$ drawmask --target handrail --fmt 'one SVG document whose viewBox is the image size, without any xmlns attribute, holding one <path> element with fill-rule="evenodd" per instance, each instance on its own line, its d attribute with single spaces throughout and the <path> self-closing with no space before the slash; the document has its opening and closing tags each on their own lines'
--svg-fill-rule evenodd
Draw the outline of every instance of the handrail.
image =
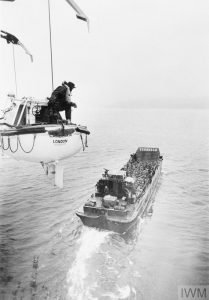
<svg viewBox="0 0 209 300">
<path fill-rule="evenodd" d="M 5 123 L 0 123 L 0 125 L 4 125 L 9 127 L 12 128 L 16 128 L 16 126 L 10 124 L 3 122 Z"/>
<path fill-rule="evenodd" d="M 84 129 L 80 129 L 78 126 L 76 129 L 75 127 L 75 131 L 80 132 L 78 133 L 83 133 L 89 135 L 90 133 L 90 131 Z"/>
</svg>

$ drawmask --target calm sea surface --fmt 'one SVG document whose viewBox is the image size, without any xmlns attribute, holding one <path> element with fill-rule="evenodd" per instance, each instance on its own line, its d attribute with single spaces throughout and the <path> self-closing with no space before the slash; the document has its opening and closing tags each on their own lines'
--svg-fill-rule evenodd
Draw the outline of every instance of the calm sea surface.
<svg viewBox="0 0 209 300">
<path fill-rule="evenodd" d="M 86 111 L 80 122 L 88 125 L 91 132 L 88 150 L 80 153 L 66 161 L 64 189 L 60 190 L 50 184 L 39 165 L 5 158 L 0 158 L 0 299 L 59 299 L 86 300 L 95 299 L 108 300 L 112 299 L 161 300 L 178 300 L 178 286 L 189 285 L 209 284 L 209 111 L 197 110 L 106 110 Z M 164 156 L 162 177 L 155 198 L 152 215 L 140 221 L 131 234 L 123 236 L 110 232 L 104 232 L 84 227 L 74 213 L 94 191 L 94 187 L 104 168 L 118 169 L 123 166 L 138 146 L 146 146 L 159 147 Z M 38 255 L 38 269 L 33 268 L 33 257 Z M 32 284 L 34 277 L 38 286 Z"/>
</svg>

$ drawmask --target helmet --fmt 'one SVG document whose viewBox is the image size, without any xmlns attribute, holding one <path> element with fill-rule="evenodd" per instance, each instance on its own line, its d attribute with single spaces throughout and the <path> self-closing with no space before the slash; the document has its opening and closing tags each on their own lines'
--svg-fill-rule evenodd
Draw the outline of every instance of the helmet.
<svg viewBox="0 0 209 300">
<path fill-rule="evenodd" d="M 75 84 L 71 82 L 68 82 L 67 84 L 70 89 L 71 92 L 75 87 Z"/>
</svg>

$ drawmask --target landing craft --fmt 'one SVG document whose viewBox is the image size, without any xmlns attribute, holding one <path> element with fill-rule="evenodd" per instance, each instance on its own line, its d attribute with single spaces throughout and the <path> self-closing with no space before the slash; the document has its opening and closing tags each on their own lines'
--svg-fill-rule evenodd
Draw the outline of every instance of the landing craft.
<svg viewBox="0 0 209 300">
<path fill-rule="evenodd" d="M 52 124 L 44 122 L 43 123 L 42 116 L 46 111 L 48 103 L 47 99 L 40 100 L 29 97 L 25 97 L 19 100 L 15 95 L 7 95 L 11 103 L 9 107 L 4 110 L 1 110 L 0 122 L 0 134 L 1 146 L 3 153 L 18 160 L 23 160 L 33 162 L 40 163 L 44 169 L 47 176 L 54 174 L 54 184 L 62 189 L 63 185 L 63 168 L 60 164 L 61 161 L 72 156 L 77 153 L 82 149 L 84 150 L 87 146 L 87 135 L 90 134 L 86 126 L 83 126 L 75 124 L 69 124 L 64 120 L 62 120 L 56 124 Z M 14 52 L 14 45 L 18 45 L 21 46 L 33 61 L 33 56 L 21 42 L 14 35 L 2 30 L 1 33 L 1 37 L 6 39 L 7 43 L 12 44 Z M 77 13 L 77 18 L 87 22 L 89 28 L 89 19 L 82 11 L 74 1 L 70 0 L 65 0 Z M 54 89 L 53 76 L 53 71 L 52 50 L 51 52 L 51 64 L 52 86 L 52 90 Z M 50 17 L 50 0 L 48 0 L 49 16 L 49 25 L 51 29 Z M 50 31 L 50 50 L 51 48 L 51 30 Z M 13 2 L 15 0 L 0 0 Z M 16 70 L 14 68 L 15 74 L 16 78 Z M 16 86 L 16 93 L 17 95 L 17 84 Z"/>
<path fill-rule="evenodd" d="M 84 205 L 83 208 L 76 212 L 77 216 L 80 218 L 84 225 L 101 229 L 113 231 L 123 234 L 127 233 L 136 225 L 139 218 L 142 218 L 149 213 L 153 204 L 153 197 L 156 192 L 161 173 L 163 157 L 160 153 L 159 148 L 139 147 L 136 152 L 137 153 L 132 154 L 129 160 L 124 167 L 117 171 L 110 171 L 106 169 L 104 173 L 97 183 L 96 186 L 96 191 L 87 201 Z"/>
</svg>

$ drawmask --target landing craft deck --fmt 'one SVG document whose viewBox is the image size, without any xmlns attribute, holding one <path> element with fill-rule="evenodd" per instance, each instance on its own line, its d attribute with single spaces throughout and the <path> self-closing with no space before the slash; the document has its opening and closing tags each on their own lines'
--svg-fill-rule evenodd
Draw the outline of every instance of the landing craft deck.
<svg viewBox="0 0 209 300">
<path fill-rule="evenodd" d="M 96 184 L 96 193 L 92 195 L 90 199 L 83 205 L 83 210 L 76 213 L 80 218 L 84 225 L 122 233 L 128 231 L 136 222 L 139 216 L 143 216 L 151 205 L 152 201 L 152 197 L 155 191 L 161 173 L 162 161 L 163 159 L 158 148 L 149 148 L 139 147 L 135 154 L 132 154 L 126 165 L 120 171 L 112 171 L 106 170 L 102 177 Z"/>
</svg>

